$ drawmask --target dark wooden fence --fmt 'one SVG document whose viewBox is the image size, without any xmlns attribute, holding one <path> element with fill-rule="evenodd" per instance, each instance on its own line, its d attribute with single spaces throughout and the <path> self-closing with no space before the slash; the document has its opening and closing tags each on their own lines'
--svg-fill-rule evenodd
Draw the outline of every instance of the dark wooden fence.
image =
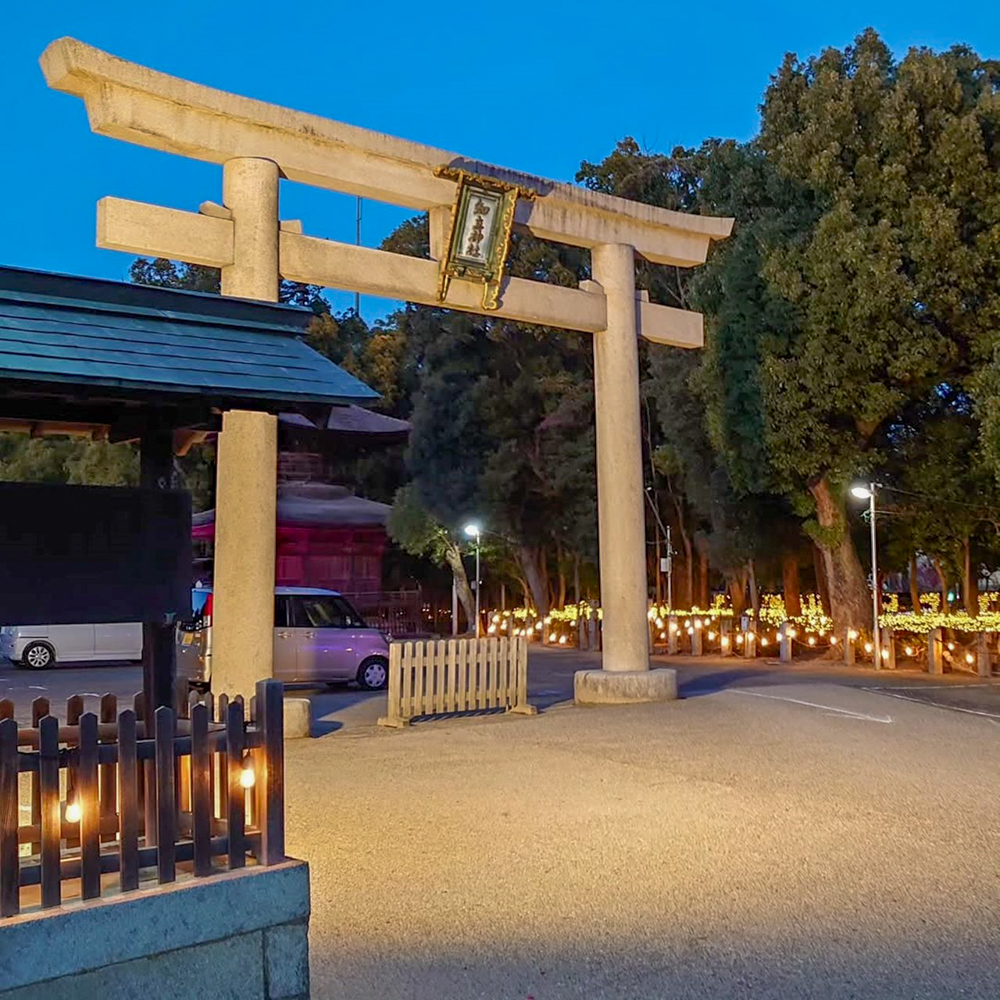
<svg viewBox="0 0 1000 1000">
<path fill-rule="evenodd" d="M 65 725 L 51 714 L 48 699 L 34 699 L 32 727 L 18 727 L 11 701 L 0 701 L 0 917 L 16 916 L 23 906 L 59 907 L 65 894 L 94 899 L 116 883 L 123 893 L 140 888 L 140 879 L 161 884 L 175 881 L 179 866 L 198 877 L 245 866 L 249 854 L 257 864 L 270 865 L 284 860 L 283 693 L 280 681 L 260 681 L 247 711 L 242 699 L 193 694 L 180 713 L 166 706 L 156 710 L 150 724 L 141 718 L 141 697 L 134 706 L 120 712 L 112 694 L 101 698 L 100 715 L 84 711 L 81 695 L 68 699 Z"/>
</svg>

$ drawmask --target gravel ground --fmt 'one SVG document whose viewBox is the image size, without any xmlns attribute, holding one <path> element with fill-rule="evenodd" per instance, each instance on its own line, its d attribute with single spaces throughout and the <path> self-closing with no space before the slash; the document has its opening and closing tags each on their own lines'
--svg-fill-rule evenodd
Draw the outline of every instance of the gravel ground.
<svg viewBox="0 0 1000 1000">
<path fill-rule="evenodd" d="M 1000 807 L 1000 725 L 990 717 L 948 711 L 821 677 L 750 674 L 725 683 L 688 685 L 693 697 L 668 705 L 581 709 L 556 701 L 537 718 L 503 717 L 421 723 L 402 732 L 349 724 L 321 739 L 288 744 L 289 851 L 312 865 L 311 957 L 314 998 L 401 1000 L 607 998 L 995 998 L 1000 996 Z M 565 656 L 553 661 L 554 692 L 576 664 Z"/>
</svg>

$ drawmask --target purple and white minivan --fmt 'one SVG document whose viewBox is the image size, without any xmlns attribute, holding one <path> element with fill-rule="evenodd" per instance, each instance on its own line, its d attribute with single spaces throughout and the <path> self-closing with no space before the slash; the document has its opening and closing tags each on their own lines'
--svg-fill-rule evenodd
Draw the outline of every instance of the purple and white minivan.
<svg viewBox="0 0 1000 1000">
<path fill-rule="evenodd" d="M 355 680 L 364 689 L 374 690 L 386 687 L 389 658 L 389 638 L 384 632 L 367 626 L 361 616 L 346 598 L 334 591 L 299 587 L 278 587 L 275 591 L 274 677 L 285 682 L 309 684 L 340 684 Z M 211 636 L 212 588 L 196 588 L 193 592 L 194 619 L 177 626 L 177 673 L 179 682 L 187 681 L 191 687 L 207 687 L 211 678 Z"/>
</svg>

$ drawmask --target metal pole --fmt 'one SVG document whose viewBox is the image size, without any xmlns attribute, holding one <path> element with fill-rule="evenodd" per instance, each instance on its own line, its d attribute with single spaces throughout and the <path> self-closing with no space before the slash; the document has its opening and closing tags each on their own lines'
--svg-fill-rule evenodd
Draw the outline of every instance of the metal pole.
<svg viewBox="0 0 1000 1000">
<path fill-rule="evenodd" d="M 668 609 L 673 611 L 673 599 L 672 595 L 673 591 L 672 585 L 673 577 L 673 555 L 671 531 L 670 525 L 668 526 L 666 535 L 667 539 L 667 573 L 668 595 Z"/>
<path fill-rule="evenodd" d="M 358 195 L 356 203 L 356 245 L 361 246 L 362 201 L 362 198 Z M 360 316 L 360 294 L 355 291 L 355 304 L 354 308 L 356 316 Z"/>
<path fill-rule="evenodd" d="M 453 573 L 452 598 L 452 635 L 458 635 L 458 600 L 457 581 Z"/>
<path fill-rule="evenodd" d="M 476 615 L 475 632 L 476 639 L 480 637 L 480 588 L 481 584 L 480 575 L 480 532 L 477 531 L 476 536 L 476 590 L 475 611 Z"/>
<path fill-rule="evenodd" d="M 876 485 L 873 481 L 870 485 L 870 524 L 871 546 L 872 583 L 874 664 L 876 669 L 882 668 L 879 622 L 879 594 L 876 539 Z"/>
</svg>

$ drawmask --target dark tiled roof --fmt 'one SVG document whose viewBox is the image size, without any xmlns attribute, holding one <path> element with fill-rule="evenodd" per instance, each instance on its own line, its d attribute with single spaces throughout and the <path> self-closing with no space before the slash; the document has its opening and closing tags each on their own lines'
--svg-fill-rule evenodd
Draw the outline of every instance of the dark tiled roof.
<svg viewBox="0 0 1000 1000">
<path fill-rule="evenodd" d="M 81 387 L 115 387 L 144 395 L 180 394 L 230 400 L 258 400 L 262 402 L 334 403 L 372 400 L 379 394 L 307 346 L 301 339 L 312 315 L 307 309 L 102 280 L 0 267 L 0 379 Z"/>
</svg>

